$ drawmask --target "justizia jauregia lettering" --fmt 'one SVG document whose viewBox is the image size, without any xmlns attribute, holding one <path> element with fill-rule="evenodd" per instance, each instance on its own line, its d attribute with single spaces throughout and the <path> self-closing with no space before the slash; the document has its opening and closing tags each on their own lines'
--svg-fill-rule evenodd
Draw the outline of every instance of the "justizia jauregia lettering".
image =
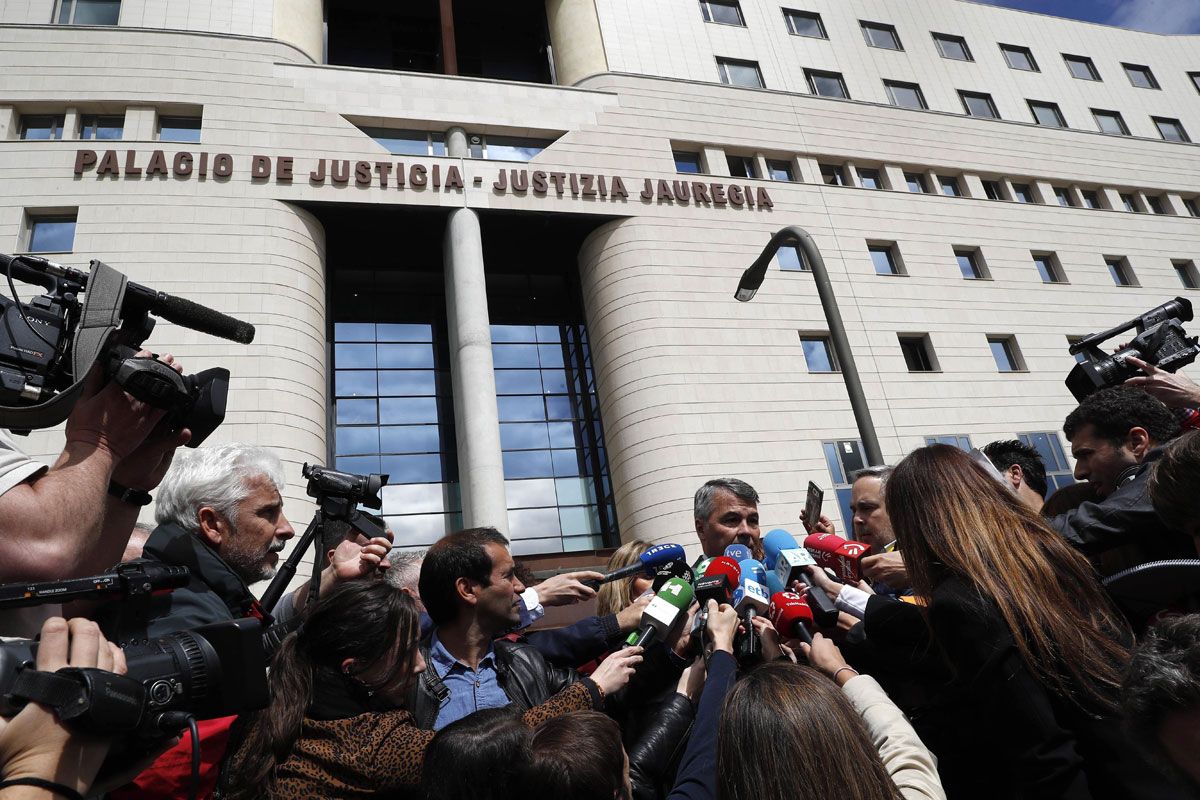
<svg viewBox="0 0 1200 800">
<path fill-rule="evenodd" d="M 318 158 L 308 173 L 309 184 L 369 188 L 426 191 L 464 191 L 465 183 L 458 164 L 437 162 L 432 164 L 326 158 Z M 123 160 L 115 149 L 99 152 L 82 148 L 76 152 L 74 174 L 129 179 L 173 176 L 177 178 L 228 178 L 234 174 L 234 157 L 227 153 L 152 151 L 141 158 L 136 150 L 125 150 Z M 625 202 L 631 195 L 622 176 L 593 173 L 500 168 L 491 184 L 492 192 L 501 194 L 566 197 Z M 771 209 L 774 204 L 766 188 L 758 186 L 644 177 L 637 196 L 644 204 Z M 294 157 L 253 154 L 247 162 L 249 179 L 257 184 L 271 182 L 291 185 L 297 168 Z M 472 184 L 482 187 L 483 175 L 474 175 Z"/>
</svg>

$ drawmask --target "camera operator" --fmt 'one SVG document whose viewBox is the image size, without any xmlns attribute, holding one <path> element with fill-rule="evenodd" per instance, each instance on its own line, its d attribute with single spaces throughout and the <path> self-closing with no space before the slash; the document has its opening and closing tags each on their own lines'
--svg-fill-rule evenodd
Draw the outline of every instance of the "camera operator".
<svg viewBox="0 0 1200 800">
<path fill-rule="evenodd" d="M 102 386 L 102 371 L 94 366 L 78 402 L 66 420 L 64 450 L 51 468 L 27 458 L 7 433 L 0 430 L 0 519 L 4 519 L 0 541 L 0 582 L 38 582 L 85 576 L 95 572 L 97 566 L 117 564 L 141 507 L 149 502 L 148 492 L 159 484 L 170 465 L 174 450 L 188 441 L 188 430 L 165 431 L 157 427 L 165 412 L 133 398 L 112 381 Z M 170 354 L 163 354 L 159 360 L 181 370 Z"/>
<path fill-rule="evenodd" d="M 1189 537 L 1170 530 L 1156 514 L 1145 488 L 1151 467 L 1160 460 L 1164 446 L 1179 434 L 1179 420 L 1164 404 L 1136 386 L 1118 386 L 1099 390 L 1085 398 L 1064 422 L 1063 428 L 1076 462 L 1074 478 L 1092 483 L 1101 501 L 1085 502 L 1073 510 L 1048 521 L 1071 544 L 1094 561 L 1104 553 L 1131 543 L 1139 547 L 1133 563 L 1194 556 L 1195 549 Z"/>
<path fill-rule="evenodd" d="M 249 585 L 273 577 L 281 549 L 296 534 L 283 511 L 282 489 L 285 484 L 282 461 L 268 449 L 248 444 L 227 444 L 181 452 L 161 485 L 155 514 L 158 526 L 144 545 L 143 558 L 172 566 L 185 566 L 191 571 L 188 586 L 152 598 L 147 630 L 150 637 L 262 613 Z M 330 565 L 321 573 L 321 592 L 340 581 L 371 576 L 388 566 L 386 555 L 392 543 L 386 538 L 367 539 L 353 530 L 330 554 Z M 137 782 L 140 792 L 124 792 L 121 797 L 169 797 L 184 792 L 190 773 L 190 739 L 186 736 L 181 744 L 161 757 Z M 199 722 L 203 767 L 200 786 L 210 790 L 216 781 L 216 765 L 224 751 L 232 716 Z M 284 619 L 304 605 L 308 590 L 307 584 L 284 598 L 275 610 Z"/>
</svg>

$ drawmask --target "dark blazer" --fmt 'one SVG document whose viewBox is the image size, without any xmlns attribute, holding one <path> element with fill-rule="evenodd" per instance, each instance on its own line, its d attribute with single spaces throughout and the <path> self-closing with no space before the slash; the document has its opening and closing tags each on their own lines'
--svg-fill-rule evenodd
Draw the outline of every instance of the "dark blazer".
<svg viewBox="0 0 1200 800">
<path fill-rule="evenodd" d="M 921 732 L 939 759 L 939 769 L 948 797 L 999 798 L 1111 798 L 1115 800 L 1188 797 L 1151 770 L 1124 735 L 1116 713 L 1097 707 L 1085 710 L 1042 684 L 1025 665 L 997 604 L 979 595 L 966 581 L 952 576 L 936 588 L 927 611 L 934 638 L 949 660 L 953 675 L 940 699 L 942 726 Z"/>
</svg>

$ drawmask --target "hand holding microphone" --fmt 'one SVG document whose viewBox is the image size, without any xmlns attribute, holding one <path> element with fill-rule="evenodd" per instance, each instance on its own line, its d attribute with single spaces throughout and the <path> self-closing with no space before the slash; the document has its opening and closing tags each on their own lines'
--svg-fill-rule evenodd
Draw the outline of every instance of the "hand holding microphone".
<svg viewBox="0 0 1200 800">
<path fill-rule="evenodd" d="M 807 585 L 811 585 L 806 569 L 816 563 L 815 556 L 810 549 L 800 547 L 790 533 L 783 529 L 776 529 L 769 532 L 763 540 L 764 549 L 775 564 L 775 572 L 785 590 L 798 580 Z M 819 625 L 823 627 L 831 627 L 837 624 L 838 612 L 832 600 L 823 592 L 810 592 L 805 596 Z M 814 534 L 807 538 L 812 539 L 817 536 L 828 536 L 832 534 Z"/>
<path fill-rule="evenodd" d="M 656 546 L 649 549 L 640 555 L 638 562 L 602 575 L 599 579 L 582 580 L 582 584 L 594 590 L 598 588 L 600 584 L 640 575 L 652 578 L 656 577 L 657 568 L 672 561 L 684 561 L 686 556 L 684 549 L 681 545 L 671 543 Z"/>
<path fill-rule="evenodd" d="M 813 641 L 811 645 L 803 643 L 800 646 L 803 653 L 808 660 L 809 664 L 831 678 L 840 686 L 844 686 L 849 680 L 858 675 L 858 672 L 848 665 L 836 644 L 821 633 L 813 635 Z"/>
<path fill-rule="evenodd" d="M 707 626 L 709 637 L 714 650 L 726 652 L 733 655 L 733 639 L 738 626 L 739 620 L 737 612 L 728 604 L 719 605 L 711 599 L 708 604 L 707 615 L 708 621 Z"/>
</svg>

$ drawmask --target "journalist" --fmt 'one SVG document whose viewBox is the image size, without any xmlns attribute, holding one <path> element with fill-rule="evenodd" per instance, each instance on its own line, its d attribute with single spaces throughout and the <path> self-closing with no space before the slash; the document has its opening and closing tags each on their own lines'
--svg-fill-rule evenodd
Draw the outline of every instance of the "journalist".
<svg viewBox="0 0 1200 800">
<path fill-rule="evenodd" d="M 221 776 L 223 798 L 363 797 L 400 790 L 413 791 L 419 782 L 425 751 L 435 734 L 414 724 L 412 712 L 399 709 L 407 689 L 433 667 L 418 648 L 418 617 L 413 598 L 384 581 L 352 581 L 339 585 L 316 602 L 299 628 L 285 639 L 272 662 L 270 682 L 273 699 L 268 708 L 245 718 L 245 731 Z M 518 708 L 523 724 L 529 728 L 557 714 L 600 707 L 604 696 L 617 690 L 628 680 L 638 656 L 632 652 L 529 706 Z"/>
<path fill-rule="evenodd" d="M 521 710 L 534 707 L 581 678 L 574 670 L 553 665 L 533 645 L 496 638 L 520 622 L 520 595 L 526 589 L 516 576 L 506 538 L 493 528 L 474 528 L 451 533 L 430 547 L 421 568 L 418 593 L 435 626 L 419 647 L 429 669 L 409 693 L 404 706 L 412 712 L 418 727 L 437 730 L 475 711 L 516 703 Z"/>
<path fill-rule="evenodd" d="M 1157 514 L 1169 528 L 1191 537 L 1196 552 L 1200 554 L 1200 431 L 1192 431 L 1178 438 L 1165 448 L 1162 457 L 1152 466 L 1147 482 L 1147 490 L 1152 504 Z"/>
<path fill-rule="evenodd" d="M 1196 550 L 1189 536 L 1170 530 L 1155 512 L 1145 488 L 1150 469 L 1162 457 L 1163 447 L 1178 435 L 1180 426 L 1176 416 L 1161 402 L 1137 387 L 1120 386 L 1100 390 L 1088 396 L 1065 420 L 1063 428 L 1076 462 L 1075 479 L 1088 481 L 1095 489 L 1100 502 L 1084 502 L 1073 510 L 1051 519 L 1050 523 L 1071 545 L 1095 561 L 1107 552 L 1133 544 L 1137 552 L 1127 555 L 1131 565 L 1152 561 L 1193 556 Z"/>
<path fill-rule="evenodd" d="M 1037 513 L 1042 510 L 1048 486 L 1044 463 L 1036 448 L 1017 440 L 1000 440 L 985 445 L 981 450 L 1001 474 L 1007 484 L 1019 498 Z"/>
</svg>

